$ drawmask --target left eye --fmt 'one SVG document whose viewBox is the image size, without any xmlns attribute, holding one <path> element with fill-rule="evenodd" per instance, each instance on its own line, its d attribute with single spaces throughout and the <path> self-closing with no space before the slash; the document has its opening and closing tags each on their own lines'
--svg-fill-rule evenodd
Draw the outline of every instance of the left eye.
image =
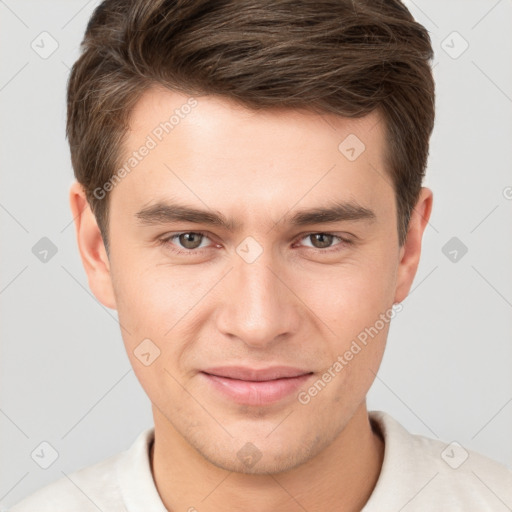
<svg viewBox="0 0 512 512">
<path fill-rule="evenodd" d="M 206 234 L 199 232 L 186 232 L 182 233 L 178 233 L 170 236 L 162 240 L 163 243 L 172 243 L 173 239 L 177 239 L 179 243 L 182 247 L 188 251 L 192 251 L 203 247 L 205 247 L 201 245 L 205 238 L 207 238 Z"/>
<path fill-rule="evenodd" d="M 340 243 L 349 241 L 338 236 L 328 233 L 315 233 L 307 235 L 300 240 L 310 239 L 312 242 L 312 247 L 316 249 L 324 249 L 332 247 L 332 242 L 336 239 L 340 241 Z M 338 246 L 339 244 L 333 244 Z"/>
</svg>

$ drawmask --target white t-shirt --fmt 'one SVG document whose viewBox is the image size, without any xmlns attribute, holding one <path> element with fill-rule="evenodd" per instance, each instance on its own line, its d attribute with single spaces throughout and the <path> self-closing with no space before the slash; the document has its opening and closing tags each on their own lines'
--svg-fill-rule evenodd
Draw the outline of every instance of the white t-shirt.
<svg viewBox="0 0 512 512">
<path fill-rule="evenodd" d="M 446 443 L 410 433 L 389 414 L 379 411 L 370 411 L 371 423 L 380 430 L 385 442 L 385 448 L 383 464 L 377 484 L 362 512 L 434 511 L 439 512 L 501 512 L 512 511 L 512 471 L 505 466 L 473 451 L 467 451 L 456 443 Z M 154 427 L 140 433 L 129 449 L 93 465 L 74 472 L 38 490 L 11 508 L 10 512 L 117 512 L 167 512 L 157 491 L 150 468 L 149 450 L 154 434 Z"/>
</svg>

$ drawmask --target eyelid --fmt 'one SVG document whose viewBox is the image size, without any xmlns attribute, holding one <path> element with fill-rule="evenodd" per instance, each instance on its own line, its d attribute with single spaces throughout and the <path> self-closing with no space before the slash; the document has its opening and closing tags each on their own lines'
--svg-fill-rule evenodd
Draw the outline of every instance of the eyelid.
<svg viewBox="0 0 512 512">
<path fill-rule="evenodd" d="M 175 238 L 180 236 L 183 234 L 195 234 L 200 235 L 211 240 L 209 234 L 203 231 L 187 230 L 189 231 L 184 231 L 169 233 L 158 239 L 158 242 L 163 246 L 170 245 L 176 248 L 171 249 L 171 251 L 177 254 L 181 254 L 192 255 L 199 254 L 209 247 L 204 247 L 196 249 L 181 249 L 173 244 L 171 241 Z"/>
<path fill-rule="evenodd" d="M 183 234 L 195 234 L 200 235 L 211 240 L 211 238 L 207 232 L 201 231 L 187 230 L 189 231 L 184 231 L 169 233 L 158 239 L 159 243 L 163 245 L 172 245 L 174 248 L 170 250 L 175 254 L 184 255 L 197 255 L 212 246 L 194 249 L 181 249 L 172 244 L 171 240 Z M 343 247 L 353 245 L 354 241 L 346 235 L 346 237 L 333 233 L 325 231 L 314 231 L 303 233 L 294 238 L 294 244 L 312 235 L 319 234 L 328 235 L 338 239 L 340 241 L 333 246 L 322 249 L 311 247 L 306 247 L 309 249 L 318 253 L 328 253 L 343 250 L 336 247 L 340 246 Z M 214 244 L 216 243 L 212 240 Z"/>
<path fill-rule="evenodd" d="M 328 252 L 333 249 L 339 245 L 349 245 L 354 242 L 348 237 L 344 237 L 340 235 L 334 233 L 321 231 L 316 231 L 314 232 L 309 232 L 304 235 L 300 235 L 294 240 L 300 241 L 309 237 L 313 235 L 319 234 L 331 236 L 339 240 L 339 243 L 327 248 L 323 249 L 319 249 L 314 247 L 310 247 L 311 249 L 322 252 Z"/>
</svg>

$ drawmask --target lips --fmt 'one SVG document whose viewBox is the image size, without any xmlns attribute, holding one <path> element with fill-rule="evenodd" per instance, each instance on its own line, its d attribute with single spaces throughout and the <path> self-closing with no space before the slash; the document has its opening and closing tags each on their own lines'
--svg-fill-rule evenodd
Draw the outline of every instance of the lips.
<svg viewBox="0 0 512 512">
<path fill-rule="evenodd" d="M 258 382 L 286 378 L 292 378 L 311 373 L 311 371 L 294 367 L 284 366 L 276 366 L 259 369 L 237 366 L 223 367 L 216 367 L 203 370 L 203 372 L 211 375 L 240 380 Z"/>
<path fill-rule="evenodd" d="M 240 404 L 256 406 L 263 406 L 277 403 L 286 398 L 290 399 L 293 394 L 297 392 L 298 388 L 307 384 L 308 380 L 313 376 L 313 372 L 298 368 L 281 366 L 259 369 L 244 367 L 216 367 L 205 370 L 200 373 L 205 382 L 212 391 L 230 401 Z"/>
</svg>

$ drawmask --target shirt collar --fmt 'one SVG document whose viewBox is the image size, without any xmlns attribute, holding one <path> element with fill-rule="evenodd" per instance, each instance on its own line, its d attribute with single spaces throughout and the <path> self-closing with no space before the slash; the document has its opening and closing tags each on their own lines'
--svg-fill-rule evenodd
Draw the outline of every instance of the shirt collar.
<svg viewBox="0 0 512 512">
<path fill-rule="evenodd" d="M 168 512 L 161 499 L 155 484 L 152 473 L 150 464 L 149 453 L 150 446 L 154 439 L 154 426 L 140 433 L 130 448 L 124 452 L 122 456 L 118 460 L 116 469 L 118 481 L 126 508 L 128 512 Z"/>
</svg>

